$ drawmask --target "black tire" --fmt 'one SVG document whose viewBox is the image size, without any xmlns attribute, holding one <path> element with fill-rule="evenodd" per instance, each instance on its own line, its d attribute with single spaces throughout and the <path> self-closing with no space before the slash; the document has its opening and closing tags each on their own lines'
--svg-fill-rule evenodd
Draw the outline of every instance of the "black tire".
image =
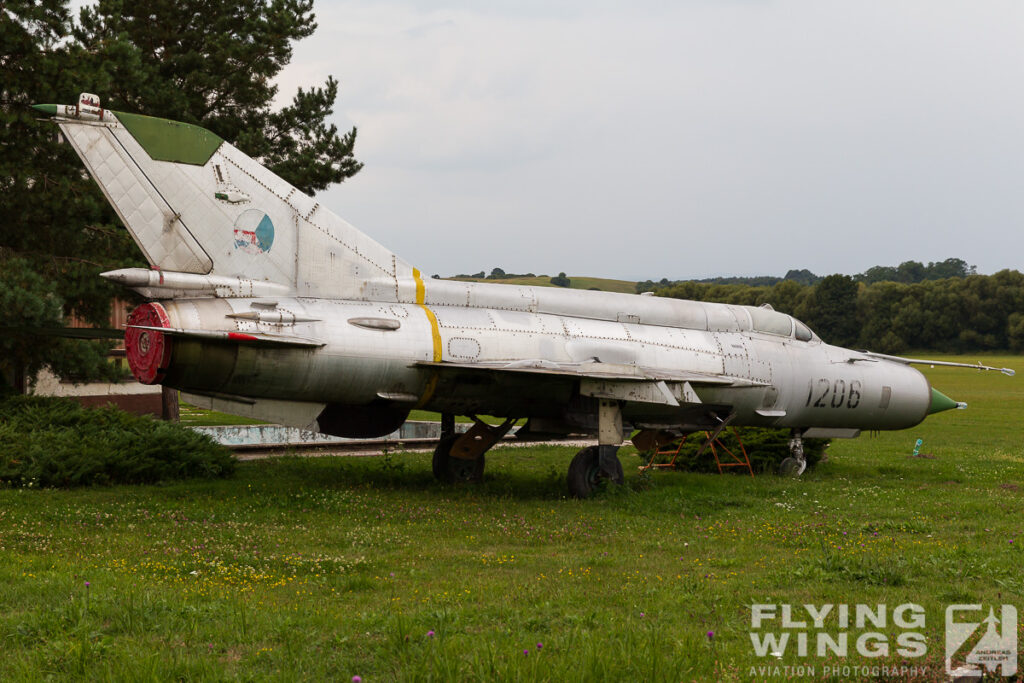
<svg viewBox="0 0 1024 683">
<path fill-rule="evenodd" d="M 782 460 L 779 467 L 779 472 L 780 476 L 789 477 L 799 477 L 806 468 L 806 461 L 800 461 L 795 458 L 790 456 Z"/>
<path fill-rule="evenodd" d="M 485 457 L 482 453 L 476 460 L 468 460 L 451 456 L 451 448 L 460 435 L 448 435 L 440 440 L 434 453 L 432 463 L 433 473 L 436 479 L 445 483 L 468 482 L 482 482 L 485 466 Z"/>
<path fill-rule="evenodd" d="M 590 446 L 579 451 L 570 463 L 567 479 L 568 489 L 571 496 L 577 498 L 588 498 L 597 490 L 601 488 L 609 481 L 614 484 L 620 485 L 625 481 L 621 462 L 615 457 L 615 471 L 614 476 L 609 478 L 600 468 L 599 446 Z"/>
</svg>

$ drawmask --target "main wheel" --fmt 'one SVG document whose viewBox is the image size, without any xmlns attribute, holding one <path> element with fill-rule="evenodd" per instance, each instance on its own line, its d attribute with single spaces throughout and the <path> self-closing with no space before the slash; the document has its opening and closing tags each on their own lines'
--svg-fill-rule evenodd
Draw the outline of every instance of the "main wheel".
<svg viewBox="0 0 1024 683">
<path fill-rule="evenodd" d="M 432 465 L 435 478 L 445 483 L 466 482 L 482 482 L 485 465 L 485 458 L 483 454 L 472 460 L 453 457 L 450 450 L 460 435 L 454 434 L 442 438 L 434 452 Z"/>
<path fill-rule="evenodd" d="M 570 495 L 577 498 L 587 498 L 596 490 L 603 486 L 606 481 L 621 485 L 624 480 L 622 465 L 618 458 L 614 459 L 615 467 L 615 475 L 609 478 L 600 468 L 599 446 L 590 446 L 579 451 L 570 463 L 567 480 Z"/>
</svg>

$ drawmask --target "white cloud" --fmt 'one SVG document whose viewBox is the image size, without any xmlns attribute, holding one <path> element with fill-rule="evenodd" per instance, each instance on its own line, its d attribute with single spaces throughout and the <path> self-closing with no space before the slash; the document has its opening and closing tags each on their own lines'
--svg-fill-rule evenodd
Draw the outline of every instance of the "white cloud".
<svg viewBox="0 0 1024 683">
<path fill-rule="evenodd" d="M 339 125 L 359 125 L 357 155 L 367 166 L 357 177 L 322 197 L 338 213 L 427 271 L 445 274 L 494 268 L 634 278 L 769 273 L 805 266 L 819 273 L 856 272 L 873 265 L 959 256 L 987 271 L 1022 266 L 1024 201 L 1016 188 L 1022 169 L 1024 100 L 1020 87 L 1024 6 L 1009 2 L 786 2 L 601 3 L 492 5 L 353 2 L 320 3 L 316 8 L 320 29 L 297 47 L 295 62 L 281 78 L 282 96 L 334 74 L 343 84 L 337 107 Z"/>
</svg>

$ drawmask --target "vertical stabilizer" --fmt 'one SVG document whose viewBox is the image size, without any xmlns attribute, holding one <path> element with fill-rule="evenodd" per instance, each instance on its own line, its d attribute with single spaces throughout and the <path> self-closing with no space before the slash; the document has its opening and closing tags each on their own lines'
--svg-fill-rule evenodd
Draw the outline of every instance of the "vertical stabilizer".
<svg viewBox="0 0 1024 683">
<path fill-rule="evenodd" d="M 398 257 L 219 137 L 200 127 L 161 119 L 100 109 L 95 98 L 90 109 L 69 106 L 37 105 L 37 109 L 56 116 L 56 121 L 151 264 L 160 270 L 244 278 L 283 285 L 298 295 L 393 302 L 405 297 L 414 277 L 412 268 Z"/>
<path fill-rule="evenodd" d="M 58 120 L 66 138 L 79 154 L 90 173 L 99 185 L 151 265 L 168 270 L 203 274 L 210 273 L 214 264 L 212 257 L 200 244 L 179 212 L 156 187 L 150 177 L 153 173 L 152 163 L 132 137 L 107 112 L 104 120 Z M 139 157 L 150 163 L 139 164 Z"/>
</svg>

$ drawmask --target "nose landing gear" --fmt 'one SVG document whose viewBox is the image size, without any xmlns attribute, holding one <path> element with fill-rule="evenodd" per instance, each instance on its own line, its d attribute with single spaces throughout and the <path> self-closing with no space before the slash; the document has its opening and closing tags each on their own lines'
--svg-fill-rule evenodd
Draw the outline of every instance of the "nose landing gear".
<svg viewBox="0 0 1024 683">
<path fill-rule="evenodd" d="M 802 432 L 799 430 L 792 430 L 789 446 L 791 455 L 783 460 L 780 464 L 779 469 L 779 474 L 783 476 L 798 477 L 806 470 L 807 464 L 804 452 L 802 437 Z"/>
</svg>

